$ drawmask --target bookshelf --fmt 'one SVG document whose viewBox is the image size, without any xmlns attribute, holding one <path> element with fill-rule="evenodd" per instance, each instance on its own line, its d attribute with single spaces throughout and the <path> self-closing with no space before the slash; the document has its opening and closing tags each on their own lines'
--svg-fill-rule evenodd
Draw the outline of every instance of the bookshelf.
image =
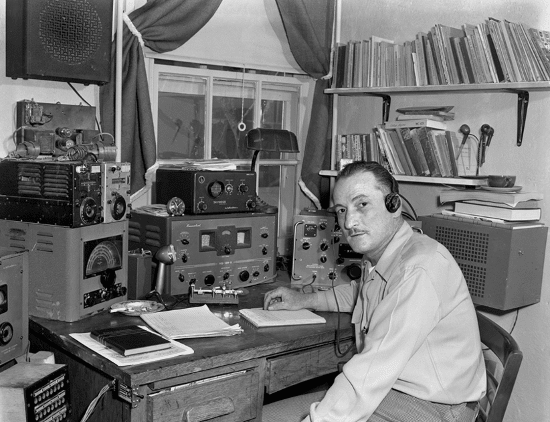
<svg viewBox="0 0 550 422">
<path fill-rule="evenodd" d="M 550 81 L 544 81 L 542 82 L 517 82 L 474 84 L 440 85 L 414 86 L 386 87 L 368 88 L 332 88 L 325 90 L 325 93 L 335 95 L 335 100 L 340 96 L 372 96 L 381 97 L 383 102 L 382 107 L 383 123 L 388 120 L 392 94 L 399 95 L 408 94 L 413 95 L 432 94 L 477 93 L 483 92 L 488 93 L 494 92 L 501 93 L 509 93 L 518 97 L 517 120 L 517 145 L 522 146 L 524 128 L 526 119 L 529 100 L 529 92 L 533 91 L 550 91 Z"/>
<path fill-rule="evenodd" d="M 358 97 L 365 96 L 378 97 L 382 98 L 382 110 L 383 122 L 388 121 L 391 102 L 391 95 L 455 94 L 482 93 L 509 93 L 518 97 L 517 114 L 517 146 L 522 145 L 525 124 L 529 99 L 529 92 L 542 91 L 550 91 L 550 81 L 541 82 L 517 82 L 474 84 L 440 85 L 414 86 L 359 88 L 326 88 L 325 93 L 333 96 L 333 144 L 337 133 L 338 103 L 338 96 Z M 397 181 L 427 184 L 437 184 L 467 186 L 477 186 L 483 184 L 480 180 L 461 178 L 418 176 L 394 175 Z M 333 177 L 337 175 L 337 171 L 333 170 L 336 163 L 332 162 L 332 169 L 319 171 L 319 175 Z M 331 151 L 334 158 L 335 149 L 334 144 Z"/>
<path fill-rule="evenodd" d="M 463 178 L 436 177 L 426 176 L 416 176 L 398 175 L 394 175 L 394 178 L 399 182 L 404 182 L 428 184 L 437 184 L 455 186 L 470 186 L 472 187 L 485 185 L 487 181 L 478 179 L 465 177 Z M 322 170 L 318 173 L 322 176 L 334 177 L 338 175 L 338 171 L 334 170 Z"/>
</svg>

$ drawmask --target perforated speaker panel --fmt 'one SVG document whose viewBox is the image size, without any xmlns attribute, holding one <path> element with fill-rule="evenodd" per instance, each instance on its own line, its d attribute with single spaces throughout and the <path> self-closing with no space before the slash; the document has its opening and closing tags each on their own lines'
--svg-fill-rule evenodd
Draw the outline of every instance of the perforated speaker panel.
<svg viewBox="0 0 550 422">
<path fill-rule="evenodd" d="M 113 13 L 113 0 L 6 0 L 6 76 L 13 78 L 35 79 L 102 84 L 110 81 L 110 69 Z"/>
<path fill-rule="evenodd" d="M 463 229 L 459 229 L 442 226 L 435 226 L 435 239 L 446 247 L 457 262 L 462 271 L 468 286 L 471 295 L 477 297 L 483 298 L 485 293 L 485 287 L 487 271 L 486 267 L 488 255 L 490 237 L 489 234 Z"/>
<path fill-rule="evenodd" d="M 39 14 L 38 34 L 45 51 L 49 54 L 52 59 L 71 65 L 86 63 L 97 51 L 101 45 L 103 25 L 95 7 L 89 2 L 85 0 L 51 0 L 44 7 Z"/>
</svg>

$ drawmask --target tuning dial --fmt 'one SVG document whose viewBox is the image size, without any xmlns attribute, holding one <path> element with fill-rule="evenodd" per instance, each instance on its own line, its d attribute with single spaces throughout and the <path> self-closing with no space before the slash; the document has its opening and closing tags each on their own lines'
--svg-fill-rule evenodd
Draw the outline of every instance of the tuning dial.
<svg viewBox="0 0 550 422">
<path fill-rule="evenodd" d="M 205 202 L 201 201 L 197 204 L 198 211 L 202 212 L 206 211 L 207 208 L 207 204 Z"/>
</svg>

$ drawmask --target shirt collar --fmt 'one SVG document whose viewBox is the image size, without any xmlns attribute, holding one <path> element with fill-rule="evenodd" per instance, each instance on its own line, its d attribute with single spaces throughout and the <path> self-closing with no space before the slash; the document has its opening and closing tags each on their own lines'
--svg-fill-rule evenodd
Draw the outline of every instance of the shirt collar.
<svg viewBox="0 0 550 422">
<path fill-rule="evenodd" d="M 385 249 L 376 266 L 375 270 L 383 279 L 387 281 L 393 270 L 399 264 L 399 256 L 404 246 L 411 237 L 413 233 L 412 229 L 408 223 L 404 222 L 401 226 Z M 367 271 L 371 266 L 370 262 L 366 262 Z"/>
</svg>

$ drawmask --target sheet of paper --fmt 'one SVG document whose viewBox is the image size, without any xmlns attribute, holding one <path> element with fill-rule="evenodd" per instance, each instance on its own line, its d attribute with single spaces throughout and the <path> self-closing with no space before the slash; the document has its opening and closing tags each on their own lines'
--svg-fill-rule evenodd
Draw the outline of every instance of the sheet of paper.
<svg viewBox="0 0 550 422">
<path fill-rule="evenodd" d="M 85 346 L 119 366 L 125 366 L 143 364 L 184 355 L 194 354 L 193 349 L 176 341 L 171 341 L 172 345 L 170 348 L 158 351 L 151 352 L 128 356 L 124 356 L 113 350 L 103 345 L 90 337 L 90 333 L 73 333 L 69 335 Z M 148 329 L 146 326 L 142 328 Z"/>
<path fill-rule="evenodd" d="M 213 314 L 209 309 L 207 305 L 183 309 L 179 309 L 155 313 L 139 315 L 154 330 L 168 338 L 175 339 L 202 337 L 229 336 L 242 333 L 242 328 L 237 324 L 231 326 L 224 321 Z"/>
</svg>

